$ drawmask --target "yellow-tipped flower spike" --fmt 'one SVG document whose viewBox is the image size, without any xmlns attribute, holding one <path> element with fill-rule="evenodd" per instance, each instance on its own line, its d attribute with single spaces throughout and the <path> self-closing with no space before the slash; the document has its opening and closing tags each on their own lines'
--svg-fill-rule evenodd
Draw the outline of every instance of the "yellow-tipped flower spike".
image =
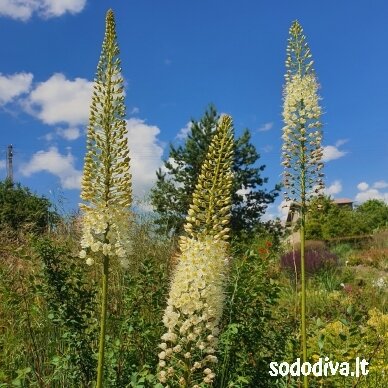
<svg viewBox="0 0 388 388">
<path fill-rule="evenodd" d="M 232 185 L 232 179 L 233 151 L 234 143 L 232 129 L 232 121 L 231 117 L 227 115 L 223 115 L 220 120 L 214 134 L 204 161 L 201 167 L 200 175 L 193 194 L 193 202 L 188 213 L 191 217 L 190 224 L 194 225 L 188 232 L 186 226 L 185 229 L 191 238 L 198 238 L 202 235 L 215 235 L 220 232 L 229 222 L 229 214 L 221 211 L 225 206 L 231 204 L 231 197 L 230 189 Z"/>
<path fill-rule="evenodd" d="M 106 16 L 106 29 L 100 59 L 98 65 L 91 105 L 91 110 L 87 132 L 87 152 L 85 158 L 81 197 L 86 202 L 80 205 L 84 213 L 83 224 L 83 234 L 81 242 L 82 250 L 79 256 L 86 257 L 91 255 L 98 258 L 101 254 L 118 257 L 123 266 L 127 266 L 127 257 L 131 252 L 131 245 L 129 237 L 130 223 L 130 214 L 129 207 L 132 201 L 131 175 L 129 169 L 130 162 L 125 114 L 123 78 L 121 72 L 118 46 L 113 12 L 109 10 Z"/>
<path fill-rule="evenodd" d="M 188 386 L 201 386 L 213 383 L 215 376 L 212 365 L 218 361 L 214 354 L 216 350 L 219 330 L 218 326 L 222 315 L 224 295 L 224 282 L 228 267 L 227 242 L 229 229 L 227 226 L 230 220 L 233 150 L 232 119 L 228 116 L 223 116 L 220 121 L 210 144 L 206 158 L 201 167 L 200 175 L 193 196 L 193 202 L 190 206 L 184 227 L 187 235 L 180 238 L 180 248 L 181 252 L 173 277 L 166 310 L 163 319 L 164 324 L 167 330 L 162 337 L 161 350 L 159 354 L 159 380 L 165 384 Z"/>
</svg>

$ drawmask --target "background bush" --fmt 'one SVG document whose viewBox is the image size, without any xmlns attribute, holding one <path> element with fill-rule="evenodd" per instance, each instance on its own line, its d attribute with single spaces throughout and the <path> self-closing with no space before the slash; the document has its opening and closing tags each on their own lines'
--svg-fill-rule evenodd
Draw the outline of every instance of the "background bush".
<svg viewBox="0 0 388 388">
<path fill-rule="evenodd" d="M 27 228 L 31 231 L 37 233 L 42 233 L 47 230 L 48 226 L 56 224 L 59 219 L 58 215 L 52 208 L 50 201 L 44 197 L 40 197 L 32 193 L 29 189 L 18 184 L 13 184 L 8 180 L 0 182 L 0 226 L 7 226 L 14 230 L 20 229 L 22 227 Z"/>
</svg>

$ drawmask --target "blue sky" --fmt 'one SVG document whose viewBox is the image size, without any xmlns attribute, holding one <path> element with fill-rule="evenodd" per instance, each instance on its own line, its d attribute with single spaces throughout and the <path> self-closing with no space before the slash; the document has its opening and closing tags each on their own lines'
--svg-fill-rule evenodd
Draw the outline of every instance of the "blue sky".
<svg viewBox="0 0 388 388">
<path fill-rule="evenodd" d="M 14 174 L 16 180 L 55 201 L 62 200 L 66 209 L 75 208 L 79 200 L 79 184 L 85 147 L 85 134 L 92 83 L 102 43 L 106 9 L 112 7 L 115 12 L 124 78 L 127 84 L 126 99 L 135 194 L 143 199 L 155 180 L 155 171 L 168 156 L 169 143 L 181 143 L 190 118 L 201 118 L 209 103 L 214 103 L 218 111 L 233 115 L 237 136 L 246 127 L 252 131 L 252 141 L 261 155 L 260 163 L 267 165 L 263 175 L 269 177 L 268 190 L 281 180 L 280 156 L 282 119 L 282 89 L 285 71 L 284 62 L 289 26 L 297 18 L 302 25 L 312 52 L 319 81 L 324 128 L 325 168 L 327 192 L 336 198 L 347 197 L 360 203 L 371 197 L 388 200 L 388 64 L 388 4 L 385 0 L 341 2 L 330 0 L 323 2 L 304 1 L 208 0 L 184 1 L 119 0 L 103 1 L 81 0 L 0 0 L 0 42 L 2 54 L 0 65 L 0 178 L 6 177 L 5 160 L 7 144 L 14 144 Z M 280 215 L 279 201 L 269 209 L 269 216 Z"/>
</svg>

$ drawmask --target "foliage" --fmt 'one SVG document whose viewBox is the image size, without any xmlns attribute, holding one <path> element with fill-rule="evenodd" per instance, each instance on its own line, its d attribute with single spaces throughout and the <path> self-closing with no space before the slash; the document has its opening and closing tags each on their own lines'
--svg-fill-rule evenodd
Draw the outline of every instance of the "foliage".
<svg viewBox="0 0 388 388">
<path fill-rule="evenodd" d="M 342 376 L 338 374 L 334 376 L 327 376 L 315 379 L 334 386 L 355 387 L 353 386 L 366 387 L 385 387 L 388 381 L 386 376 L 388 361 L 388 354 L 387 350 L 388 344 L 388 316 L 377 309 L 370 309 L 366 317 L 361 314 L 351 304 L 347 307 L 345 315 L 335 320 L 324 323 L 321 319 L 316 320 L 315 333 L 309 340 L 310 346 L 310 353 L 312 362 L 316 362 L 320 357 L 327 357 L 331 360 L 340 362 L 347 361 L 353 365 L 357 357 L 367 360 L 369 373 L 367 376 Z"/>
<path fill-rule="evenodd" d="M 268 366 L 270 361 L 284 359 L 291 336 L 292 326 L 283 324 L 287 320 L 285 311 L 278 308 L 278 301 L 280 294 L 280 285 L 276 278 L 276 272 L 272 272 L 274 252 L 272 242 L 265 237 L 255 240 L 247 251 L 242 254 L 235 251 L 235 256 L 229 277 L 222 333 L 220 339 L 219 362 L 216 386 L 221 388 L 228 387 L 261 387 L 276 386 L 276 381 L 268 373 Z"/>
<path fill-rule="evenodd" d="M 348 258 L 348 263 L 351 265 L 365 265 L 374 267 L 383 270 L 388 270 L 388 248 L 379 248 L 381 249 L 373 248 L 368 248 L 370 249 L 365 249 L 353 252 Z"/>
<path fill-rule="evenodd" d="M 176 234 L 180 234 L 183 228 L 184 221 L 200 171 L 200 167 L 205 157 L 216 128 L 219 117 L 214 107 L 210 106 L 200 121 L 192 120 L 190 133 L 184 145 L 176 147 L 171 146 L 169 157 L 165 164 L 165 173 L 160 169 L 157 173 L 157 182 L 151 193 L 151 201 L 159 216 L 158 223 L 164 231 L 174 229 Z M 260 220 L 268 204 L 272 203 L 278 194 L 278 186 L 273 190 L 269 191 L 259 188 L 268 182 L 268 178 L 264 178 L 260 175 L 265 168 L 264 164 L 258 167 L 257 162 L 260 156 L 250 141 L 251 135 L 249 131 L 245 130 L 241 137 L 234 141 L 234 156 L 233 169 L 234 175 L 232 189 L 232 210 L 231 227 L 233 232 L 238 234 L 244 232 L 251 235 L 253 230 Z"/>
<path fill-rule="evenodd" d="M 346 206 L 339 206 L 333 202 L 332 198 L 323 196 L 312 199 L 309 205 L 309 210 L 306 221 L 306 237 L 309 239 L 328 239 L 369 234 L 376 230 L 385 226 L 388 221 L 388 205 L 382 201 L 374 200 L 368 200 L 354 210 Z"/>
<path fill-rule="evenodd" d="M 58 373 L 59 368 L 68 369 L 67 373 L 68 379 L 74 383 L 81 382 L 84 387 L 91 386 L 95 379 L 96 362 L 95 357 L 96 349 L 97 329 L 95 316 L 96 302 L 96 297 L 93 284 L 89 284 L 86 280 L 87 273 L 77 264 L 78 259 L 71 256 L 67 249 L 54 243 L 46 238 L 35 242 L 35 248 L 43 266 L 44 283 L 37 288 L 48 304 L 48 317 L 60 330 L 63 341 L 67 348 L 66 352 L 55 357 L 55 365 Z"/>
<path fill-rule="evenodd" d="M 32 193 L 27 187 L 23 187 L 19 184 L 14 185 L 11 181 L 6 180 L 0 183 L 0 226 L 8 226 L 15 230 L 24 227 L 35 233 L 42 233 L 47 230 L 48 226 L 57 223 L 59 218 L 56 212 L 51 209 L 51 205 L 48 199 L 44 197 L 40 197 Z"/>
<path fill-rule="evenodd" d="M 357 207 L 355 211 L 358 219 L 359 219 L 365 233 L 370 233 L 375 230 L 381 228 L 388 227 L 388 204 L 383 201 L 374 199 L 370 199 Z"/>
<path fill-rule="evenodd" d="M 6 235 L 2 229 L 0 235 L 0 254 L 2 258 L 0 265 L 0 293 L 1 297 L 0 320 L 0 386 L 12 386 L 13 382 L 26 386 L 78 387 L 84 380 L 82 372 L 90 362 L 96 363 L 97 346 L 95 309 L 99 297 L 94 290 L 100 275 L 97 266 L 87 267 L 69 251 L 77 252 L 79 231 L 73 229 L 68 235 L 57 234 L 32 242 L 22 236 Z M 155 349 L 163 332 L 162 319 L 172 265 L 171 259 L 177 244 L 166 236 L 155 235 L 151 220 L 137 219 L 134 228 L 134 254 L 138 260 L 132 264 L 130 273 L 122 269 L 117 263 L 111 267 L 111 292 L 109 298 L 110 314 L 108 315 L 105 378 L 107 386 L 120 388 L 127 385 L 135 387 L 157 387 Z M 95 375 L 95 369 L 90 367 L 90 371 Z M 93 317 L 87 318 L 93 311 Z M 32 246 L 36 249 L 33 255 Z"/>
<path fill-rule="evenodd" d="M 135 221 L 133 237 L 134 255 L 137 260 L 131 263 L 131 271 L 124 271 L 118 266 L 112 268 L 111 279 L 110 313 L 108 317 L 107 338 L 107 357 L 105 375 L 106 386 L 120 388 L 130 383 L 129 387 L 158 387 L 156 349 L 164 330 L 161 324 L 169 286 L 169 279 L 173 265 L 171 258 L 176 248 L 176 242 L 162 235 L 155 236 L 152 219 L 139 219 Z"/>
</svg>

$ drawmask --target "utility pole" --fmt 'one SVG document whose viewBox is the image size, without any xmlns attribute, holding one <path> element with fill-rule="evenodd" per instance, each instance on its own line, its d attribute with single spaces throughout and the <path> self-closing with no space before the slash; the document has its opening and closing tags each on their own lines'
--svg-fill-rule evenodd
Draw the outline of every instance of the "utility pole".
<svg viewBox="0 0 388 388">
<path fill-rule="evenodd" d="M 8 145 L 7 152 L 7 180 L 9 180 L 13 185 L 13 148 L 12 144 L 10 145 Z"/>
</svg>

